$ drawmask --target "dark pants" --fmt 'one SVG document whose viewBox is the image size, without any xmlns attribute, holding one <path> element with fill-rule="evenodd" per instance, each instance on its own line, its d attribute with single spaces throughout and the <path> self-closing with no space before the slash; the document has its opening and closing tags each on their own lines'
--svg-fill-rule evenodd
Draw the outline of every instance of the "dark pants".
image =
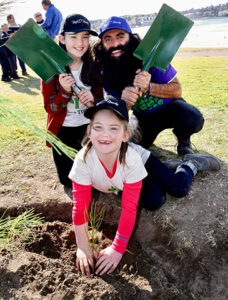
<svg viewBox="0 0 228 300">
<path fill-rule="evenodd" d="M 18 56 L 18 60 L 21 68 L 22 73 L 23 72 L 27 71 L 26 70 L 25 64 Z"/>
<path fill-rule="evenodd" d="M 148 175 L 144 180 L 143 178 L 143 183 L 139 201 L 139 206 L 143 207 L 149 210 L 154 210 L 160 207 L 164 202 L 166 193 L 179 198 L 184 197 L 188 193 L 192 183 L 193 177 L 193 173 L 189 167 L 184 166 L 175 173 L 161 162 L 161 161 L 152 154 L 151 153 L 145 165 Z"/>
<path fill-rule="evenodd" d="M 82 140 L 85 135 L 86 131 L 87 125 L 82 125 L 84 126 L 76 127 L 62 127 L 57 135 L 58 138 L 65 144 L 77 150 L 79 150 L 82 148 L 81 143 Z M 72 160 L 63 153 L 60 156 L 52 147 L 53 151 L 53 156 L 56 167 L 57 173 L 60 183 L 67 186 L 72 187 L 72 182 L 68 177 L 68 176 L 73 164 L 73 160 Z"/>
<path fill-rule="evenodd" d="M 8 55 L 6 50 L 5 47 L 0 47 L 0 62 L 2 69 L 2 79 L 5 79 L 10 78 L 11 72 L 11 67 Z"/>
<path fill-rule="evenodd" d="M 17 67 L 16 56 L 13 52 L 8 49 L 7 51 L 11 67 L 11 76 L 13 77 L 18 76 L 17 71 Z"/>
<path fill-rule="evenodd" d="M 134 112 L 135 116 L 137 117 L 142 134 L 142 139 L 140 145 L 148 149 L 154 141 L 159 133 L 164 130 L 168 128 L 173 128 L 173 133 L 177 136 L 178 141 L 185 140 L 189 139 L 192 134 L 199 132 L 202 128 L 204 123 L 204 119 L 202 115 L 198 109 L 192 105 L 187 103 L 184 99 L 180 98 L 174 100 L 162 108 L 150 114 L 146 114 L 137 112 Z"/>
</svg>

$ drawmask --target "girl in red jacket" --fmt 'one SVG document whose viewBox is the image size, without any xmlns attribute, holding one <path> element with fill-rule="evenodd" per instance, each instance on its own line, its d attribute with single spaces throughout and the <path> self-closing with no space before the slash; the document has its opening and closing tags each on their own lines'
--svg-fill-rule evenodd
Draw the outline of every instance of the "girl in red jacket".
<svg viewBox="0 0 228 300">
<path fill-rule="evenodd" d="M 84 112 L 88 106 L 103 98 L 103 91 L 101 83 L 99 82 L 98 69 L 91 55 L 90 40 L 90 35 L 97 36 L 97 33 L 91 29 L 90 23 L 84 16 L 77 14 L 69 16 L 63 21 L 59 38 L 59 45 L 75 60 L 66 69 L 66 73 L 55 77 L 48 83 L 42 82 L 42 91 L 44 102 L 44 107 L 48 114 L 47 121 L 47 129 L 59 138 L 65 144 L 77 150 L 81 150 L 81 142 L 84 136 L 89 120 L 84 116 Z M 63 184 L 66 192 L 72 187 L 72 182 L 68 177 L 73 161 L 64 154 L 59 155 L 53 148 L 53 155 L 60 183 Z M 74 83 L 78 86 L 78 94 L 76 95 L 71 88 Z M 52 145 L 46 144 L 50 147 Z"/>
</svg>

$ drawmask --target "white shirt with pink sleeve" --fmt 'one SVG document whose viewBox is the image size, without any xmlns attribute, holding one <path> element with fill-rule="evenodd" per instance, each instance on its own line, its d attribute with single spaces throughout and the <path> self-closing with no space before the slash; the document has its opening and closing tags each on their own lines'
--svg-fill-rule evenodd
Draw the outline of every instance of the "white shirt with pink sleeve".
<svg viewBox="0 0 228 300">
<path fill-rule="evenodd" d="M 131 184 L 139 181 L 146 177 L 147 173 L 143 163 L 140 155 L 133 149 L 129 146 L 126 155 L 125 160 L 126 162 L 124 166 L 122 163 L 121 165 L 118 158 L 116 172 L 112 178 L 108 177 L 106 172 L 98 157 L 94 148 L 92 147 L 88 154 L 86 158 L 86 162 L 84 162 L 84 153 L 86 148 L 85 147 L 80 150 L 76 156 L 73 166 L 69 175 L 69 178 L 79 184 L 84 185 L 92 185 L 96 189 L 100 191 L 105 193 L 109 193 L 117 191 L 122 191 L 125 183 Z"/>
</svg>

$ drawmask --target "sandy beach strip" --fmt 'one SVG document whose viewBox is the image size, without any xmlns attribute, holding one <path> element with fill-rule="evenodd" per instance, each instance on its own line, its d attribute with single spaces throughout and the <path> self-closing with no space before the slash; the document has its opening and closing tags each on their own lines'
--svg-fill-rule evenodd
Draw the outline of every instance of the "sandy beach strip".
<svg viewBox="0 0 228 300">
<path fill-rule="evenodd" d="M 177 53 L 176 56 L 228 56 L 228 48 L 180 48 Z"/>
</svg>

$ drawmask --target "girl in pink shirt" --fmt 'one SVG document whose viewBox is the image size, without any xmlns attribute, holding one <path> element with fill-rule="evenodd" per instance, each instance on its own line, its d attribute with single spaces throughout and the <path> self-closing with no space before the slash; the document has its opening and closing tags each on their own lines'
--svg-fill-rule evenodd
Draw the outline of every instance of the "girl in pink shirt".
<svg viewBox="0 0 228 300">
<path fill-rule="evenodd" d="M 138 202 L 142 184 L 142 179 L 146 177 L 147 173 L 140 156 L 134 149 L 128 146 L 128 140 L 130 133 L 128 129 L 128 113 L 126 105 L 124 101 L 110 96 L 108 99 L 100 101 L 92 107 L 86 110 L 85 116 L 91 120 L 87 133 L 90 140 L 86 147 L 80 150 L 76 157 L 75 161 L 69 176 L 73 182 L 73 194 L 74 198 L 73 219 L 77 245 L 78 247 L 77 251 L 76 266 L 84 274 L 90 275 L 89 264 L 94 269 L 93 260 L 93 255 L 97 258 L 95 269 L 97 274 L 111 273 L 118 265 L 126 248 L 135 223 Z M 112 193 L 113 189 L 123 191 L 122 196 L 122 210 L 116 235 L 111 246 L 108 247 L 97 254 L 93 254 L 91 250 L 89 246 L 88 233 L 88 220 L 85 221 L 85 211 L 89 211 L 89 206 L 91 199 L 91 186 L 103 192 Z"/>
</svg>

